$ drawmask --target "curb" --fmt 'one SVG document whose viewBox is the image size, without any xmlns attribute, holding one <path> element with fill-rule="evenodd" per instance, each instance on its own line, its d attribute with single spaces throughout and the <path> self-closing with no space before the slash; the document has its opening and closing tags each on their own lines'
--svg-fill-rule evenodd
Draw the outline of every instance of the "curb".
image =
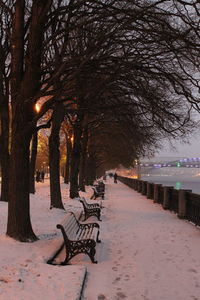
<svg viewBox="0 0 200 300">
<path fill-rule="evenodd" d="M 82 298 L 85 285 L 85 283 L 87 275 L 87 268 L 85 268 L 85 270 L 82 283 L 80 290 L 79 298 L 76 300 L 81 300 Z"/>
</svg>

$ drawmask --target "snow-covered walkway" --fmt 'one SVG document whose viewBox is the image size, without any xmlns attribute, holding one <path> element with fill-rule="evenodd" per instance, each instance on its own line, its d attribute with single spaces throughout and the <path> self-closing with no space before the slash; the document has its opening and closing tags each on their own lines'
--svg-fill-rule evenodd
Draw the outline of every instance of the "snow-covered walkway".
<svg viewBox="0 0 200 300">
<path fill-rule="evenodd" d="M 79 300 L 86 273 L 87 274 L 81 300 L 118 300 L 122 299 L 137 300 L 200 300 L 200 229 L 185 221 L 178 219 L 176 215 L 162 209 L 162 207 L 121 183 L 115 184 L 110 178 L 106 183 L 106 189 L 105 200 L 102 201 L 104 205 L 100 233 L 102 243 L 97 245 L 96 258 L 99 264 L 92 264 L 87 256 L 81 255 L 74 257 L 71 262 L 72 266 L 55 266 L 47 265 L 46 262 L 50 255 L 56 248 L 58 243 L 62 238 L 55 225 L 66 215 L 63 210 L 54 209 L 50 210 L 49 181 L 47 178 L 44 183 L 36 183 L 36 194 L 31 196 L 31 219 L 34 231 L 40 239 L 34 243 L 20 243 L 6 236 L 7 204 L 0 201 L 0 300 Z M 78 201 L 69 199 L 69 187 L 62 182 L 62 197 L 66 210 L 82 210 L 82 205 Z M 86 193 L 82 193 L 88 200 L 92 192 L 89 186 Z M 89 220 L 97 221 L 96 217 Z"/>
<path fill-rule="evenodd" d="M 162 209 L 162 207 L 121 183 L 114 184 L 110 181 L 106 186 L 106 196 L 103 220 L 101 224 L 101 233 L 102 244 L 98 247 L 97 258 L 99 262 L 97 265 L 87 264 L 88 273 L 84 291 L 84 295 L 83 299 L 88 300 L 98 299 L 115 300 L 119 299 L 140 300 L 179 300 L 200 299 L 200 230 L 191 224 L 183 220 L 178 219 L 176 215 Z"/>
</svg>

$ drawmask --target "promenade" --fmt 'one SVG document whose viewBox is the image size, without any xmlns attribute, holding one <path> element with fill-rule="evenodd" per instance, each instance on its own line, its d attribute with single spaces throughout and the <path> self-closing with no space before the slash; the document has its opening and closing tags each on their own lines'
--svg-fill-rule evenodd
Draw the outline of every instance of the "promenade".
<svg viewBox="0 0 200 300">
<path fill-rule="evenodd" d="M 101 234 L 102 244 L 97 246 L 97 258 L 99 262 L 97 265 L 87 264 L 87 278 L 85 285 L 83 296 L 84 300 L 102 299 L 109 300 L 127 299 L 132 300 L 187 300 L 191 299 L 196 300 L 200 300 L 200 230 L 191 224 L 183 220 L 178 219 L 176 215 L 167 211 L 162 209 L 162 207 L 121 183 L 115 184 L 109 179 L 106 185 L 106 199 L 103 203 L 105 206 L 103 214 L 103 220 L 101 224 Z"/>
<path fill-rule="evenodd" d="M 97 244 L 96 258 L 99 264 L 92 264 L 89 258 L 82 254 L 73 258 L 70 265 L 64 266 L 57 266 L 47 265 L 46 262 L 62 238 L 55 225 L 66 215 L 63 210 L 54 209 L 50 210 L 49 182 L 47 178 L 44 183 L 36 183 L 36 195 L 31 195 L 31 218 L 34 230 L 40 240 L 34 243 L 20 243 L 6 236 L 7 203 L 0 202 L 0 296 L 0 300 L 122 300 L 200 300 L 200 229 L 185 221 L 178 219 L 176 215 L 162 209 L 162 207 L 121 183 L 114 184 L 112 179 L 107 179 L 105 198 L 102 202 L 103 204 L 100 237 L 103 243 Z M 68 187 L 63 183 L 61 183 L 62 197 L 66 210 L 82 210 L 82 205 L 76 200 L 70 200 L 68 194 Z M 88 186 L 87 193 L 81 194 L 88 199 L 93 191 Z M 97 221 L 92 216 L 88 221 Z"/>
</svg>

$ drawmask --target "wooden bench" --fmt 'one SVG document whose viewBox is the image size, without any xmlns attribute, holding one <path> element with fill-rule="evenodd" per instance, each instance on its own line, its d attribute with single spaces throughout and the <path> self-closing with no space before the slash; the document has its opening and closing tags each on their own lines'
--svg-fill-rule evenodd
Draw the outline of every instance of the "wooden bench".
<svg viewBox="0 0 200 300">
<path fill-rule="evenodd" d="M 101 210 L 102 206 L 102 202 L 101 201 L 98 203 L 88 203 L 84 197 L 82 197 L 78 200 L 83 200 L 89 208 L 100 208 Z"/>
<path fill-rule="evenodd" d="M 86 198 L 81 198 L 78 200 L 82 203 L 84 211 L 84 221 L 88 219 L 91 216 L 95 216 L 97 217 L 100 222 L 101 220 L 100 218 L 101 214 L 101 208 L 99 204 L 88 204 L 85 199 Z"/>
<path fill-rule="evenodd" d="M 67 265 L 70 260 L 75 256 L 81 253 L 88 255 L 93 263 L 97 263 L 94 257 L 96 252 L 96 242 L 101 242 L 99 239 L 99 228 L 100 228 L 98 223 L 93 223 L 81 224 L 76 218 L 73 212 L 68 212 L 66 216 L 61 223 L 57 224 L 57 228 L 61 230 L 63 236 L 64 242 L 54 255 L 46 262 L 49 264 L 53 264 L 53 262 L 65 245 L 66 256 L 63 262 L 61 262 L 61 265 Z"/>
<path fill-rule="evenodd" d="M 99 182 L 99 183 L 95 185 L 92 187 L 93 191 L 93 194 L 90 199 L 94 199 L 94 200 L 99 197 L 102 197 L 100 198 L 104 199 L 105 191 L 105 184 L 103 182 Z"/>
</svg>

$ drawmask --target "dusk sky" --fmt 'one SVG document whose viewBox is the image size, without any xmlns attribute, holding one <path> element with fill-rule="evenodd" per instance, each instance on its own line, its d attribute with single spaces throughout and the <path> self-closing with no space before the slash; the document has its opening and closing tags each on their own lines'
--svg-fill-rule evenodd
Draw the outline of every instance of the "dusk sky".
<svg viewBox="0 0 200 300">
<path fill-rule="evenodd" d="M 181 141 L 173 141 L 173 144 L 176 148 L 176 150 L 174 150 L 170 149 L 170 145 L 168 142 L 164 142 L 163 140 L 163 145 L 165 144 L 159 154 L 156 155 L 157 158 L 157 156 L 166 157 L 170 156 L 171 157 L 200 157 L 200 126 L 191 134 L 191 135 L 188 139 L 189 143 L 185 144 L 179 142 Z M 193 114 L 193 118 L 200 124 L 200 114 L 196 111 L 194 111 Z"/>
<path fill-rule="evenodd" d="M 174 142 L 174 146 L 175 146 L 177 150 L 176 151 L 170 150 L 170 147 L 168 143 L 166 141 L 166 145 L 161 152 L 157 155 L 155 156 L 160 156 L 164 157 L 168 156 L 177 157 L 181 156 L 186 157 L 200 157 L 200 130 L 198 135 L 197 133 L 194 137 L 189 138 L 190 144 L 182 144 L 179 142 Z"/>
</svg>

